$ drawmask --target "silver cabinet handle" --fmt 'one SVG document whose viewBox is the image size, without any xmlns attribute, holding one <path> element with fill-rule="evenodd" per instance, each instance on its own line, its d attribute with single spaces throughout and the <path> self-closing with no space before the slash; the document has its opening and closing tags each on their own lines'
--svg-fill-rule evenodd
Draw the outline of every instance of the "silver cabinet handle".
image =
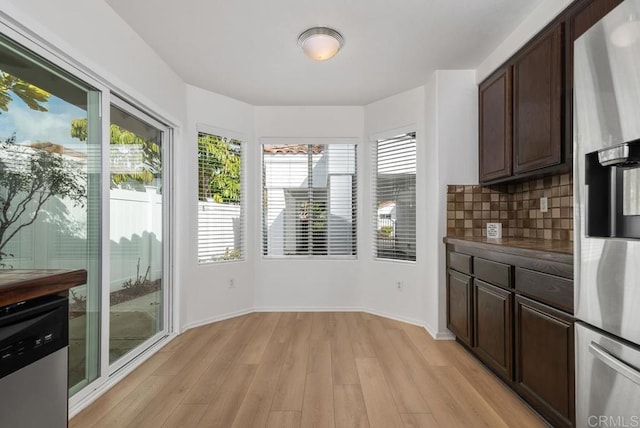
<svg viewBox="0 0 640 428">
<path fill-rule="evenodd" d="M 595 357 L 615 371 L 621 374 L 636 384 L 640 385 L 640 372 L 630 365 L 619 359 L 610 353 L 603 347 L 595 342 L 591 342 L 589 346 L 589 352 Z"/>
</svg>

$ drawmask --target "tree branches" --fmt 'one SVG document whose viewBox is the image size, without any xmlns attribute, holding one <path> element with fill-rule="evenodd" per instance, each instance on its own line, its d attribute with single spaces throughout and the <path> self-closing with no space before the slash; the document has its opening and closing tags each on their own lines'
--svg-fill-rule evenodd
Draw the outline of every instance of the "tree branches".
<svg viewBox="0 0 640 428">
<path fill-rule="evenodd" d="M 86 191 L 87 177 L 78 162 L 67 159 L 61 155 L 44 150 L 15 145 L 15 135 L 4 142 L 0 143 L 0 201 L 2 205 L 0 213 L 0 261 L 8 255 L 2 251 L 11 239 L 17 235 L 20 230 L 34 223 L 46 202 L 53 197 L 67 198 L 75 205 L 84 206 L 86 199 Z"/>
<path fill-rule="evenodd" d="M 228 140 L 224 138 L 199 132 L 198 141 L 198 165 L 199 199 L 204 200 L 210 198 L 219 203 L 234 203 L 240 201 L 240 189 L 241 149 L 240 142 L 236 140 Z"/>
</svg>

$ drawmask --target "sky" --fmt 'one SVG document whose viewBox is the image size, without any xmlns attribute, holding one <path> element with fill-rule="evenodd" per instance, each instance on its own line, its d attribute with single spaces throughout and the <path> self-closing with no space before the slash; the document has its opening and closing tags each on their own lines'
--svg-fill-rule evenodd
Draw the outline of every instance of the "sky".
<svg viewBox="0 0 640 428">
<path fill-rule="evenodd" d="M 70 133 L 72 119 L 87 118 L 86 111 L 53 95 L 43 105 L 48 108 L 48 112 L 41 112 L 30 109 L 22 100 L 11 91 L 8 92 L 12 99 L 8 106 L 8 112 L 0 111 L 0 140 L 4 141 L 12 136 L 15 131 L 17 144 L 27 144 L 33 142 L 49 142 L 57 144 L 86 153 L 86 143 L 72 137 Z"/>
</svg>

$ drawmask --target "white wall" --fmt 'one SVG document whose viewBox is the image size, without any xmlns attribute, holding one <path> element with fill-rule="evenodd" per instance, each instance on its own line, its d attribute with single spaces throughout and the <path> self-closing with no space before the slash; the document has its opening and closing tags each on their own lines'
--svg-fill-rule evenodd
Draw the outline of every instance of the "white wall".
<svg viewBox="0 0 640 428">
<path fill-rule="evenodd" d="M 476 145 L 477 125 L 475 73 L 468 71 L 440 71 L 435 73 L 427 85 L 363 107 L 257 107 L 186 85 L 103 0 L 6 0 L 1 11 L 22 26 L 39 35 L 76 62 L 78 67 L 105 81 L 176 127 L 178 133 L 175 143 L 175 230 L 173 250 L 176 257 L 176 284 L 180 288 L 179 323 L 183 328 L 252 309 L 345 309 L 362 307 L 399 318 L 427 324 L 432 334 L 444 332 L 442 237 L 445 225 L 443 200 L 447 183 L 473 182 L 477 174 Z M 359 222 L 358 227 L 359 251 L 358 260 L 299 260 L 263 258 L 260 251 L 260 158 L 259 141 L 260 137 L 295 138 L 355 138 L 360 140 L 358 163 Z M 196 129 L 198 122 L 246 137 L 247 195 L 246 261 L 198 267 L 196 254 L 197 200 Z M 371 255 L 370 136 L 412 126 L 418 135 L 418 207 L 417 242 L 418 262 L 414 264 L 374 262 Z M 548 0 L 516 32 L 526 41 L 525 31 L 544 21 L 541 17 L 555 3 Z M 517 42 L 505 42 L 481 67 L 490 70 L 516 48 Z M 394 286 L 398 280 L 404 282 L 404 291 L 398 292 Z M 235 280 L 235 289 L 227 287 L 230 278 Z"/>
<path fill-rule="evenodd" d="M 174 141 L 175 149 L 174 163 L 175 189 L 185 188 L 185 178 L 183 167 L 183 153 L 179 148 L 182 144 L 180 132 L 186 116 L 185 85 L 182 80 L 103 0 L 7 0 L 2 3 L 0 13 L 11 29 L 27 36 L 47 50 L 64 59 L 70 66 L 115 89 L 120 95 L 133 101 L 152 115 L 175 127 Z M 176 192 L 174 224 L 183 224 L 185 220 L 183 208 L 184 202 L 181 192 Z M 176 255 L 189 245 L 178 229 L 174 236 L 172 247 Z M 176 291 L 175 298 L 178 302 L 186 291 L 181 289 L 181 265 L 177 262 L 174 276 Z M 16 35 L 18 42 L 26 42 L 25 36 Z"/>
<path fill-rule="evenodd" d="M 183 308 L 185 325 L 190 325 L 252 308 L 259 310 L 348 309 L 359 308 L 425 325 L 432 334 L 446 338 L 444 295 L 444 247 L 442 239 L 446 232 L 446 185 L 452 183 L 475 183 L 477 179 L 477 90 L 474 71 L 438 71 L 431 77 L 429 84 L 363 107 L 254 107 L 192 87 L 187 87 L 188 127 L 194 135 L 197 122 L 254 135 L 246 152 L 249 164 L 247 179 L 248 255 L 248 262 L 215 266 L 196 266 L 194 255 L 182 260 L 190 274 L 183 279 L 191 285 Z M 260 249 L 261 237 L 260 214 L 261 207 L 260 138 L 293 143 L 297 138 L 360 138 L 358 163 L 359 201 L 358 229 L 359 251 L 357 260 L 312 260 L 263 257 Z M 372 250 L 371 223 L 371 139 L 415 129 L 418 141 L 417 212 L 417 263 L 373 261 Z M 240 287 L 229 291 L 226 281 L 233 276 Z M 188 236 L 196 236 L 195 223 L 191 222 Z M 397 280 L 405 283 L 402 292 L 396 289 Z M 189 187 L 195 189 L 195 172 Z M 196 164 L 187 165 L 187 170 L 196 170 Z M 251 281 L 253 288 L 244 285 L 244 281 Z M 189 158 L 196 158 L 189 148 Z"/>
<path fill-rule="evenodd" d="M 445 268 L 439 264 L 439 253 L 441 245 L 440 239 L 441 235 L 438 225 L 440 220 L 439 204 L 432 201 L 439 201 L 439 179 L 440 169 L 447 167 L 439 164 L 440 149 L 438 143 L 437 75 L 435 71 L 424 88 L 425 136 L 425 144 L 429 151 L 428 155 L 424 154 L 418 158 L 424 166 L 428 185 L 424 190 L 425 200 L 432 203 L 425 203 L 423 221 L 422 223 L 425 229 L 425 241 L 423 245 L 426 261 L 423 271 L 423 278 L 424 286 L 422 305 L 422 312 L 424 325 L 431 334 L 436 336 L 446 331 L 446 323 L 440 324 L 441 312 L 446 319 L 446 306 L 440 304 L 440 289 L 446 285 L 440 282 L 440 270 Z"/>
<path fill-rule="evenodd" d="M 183 186 L 179 189 L 183 197 L 182 207 L 186 221 L 181 222 L 177 227 L 177 234 L 183 236 L 185 244 L 180 253 L 176 253 L 177 262 L 181 267 L 180 281 L 183 289 L 181 312 L 182 327 L 188 327 L 223 318 L 252 309 L 253 305 L 254 284 L 256 279 L 252 268 L 255 260 L 255 226 L 260 223 L 253 202 L 255 195 L 260 193 L 254 186 L 257 165 L 255 161 L 255 147 L 253 135 L 253 107 L 245 103 L 192 86 L 186 85 L 187 123 L 184 134 L 184 143 L 181 149 L 185 161 L 182 170 Z M 245 142 L 244 152 L 246 172 L 245 181 L 246 214 L 245 231 L 245 260 L 237 262 L 222 262 L 210 264 L 198 265 L 197 258 L 197 199 L 197 134 L 199 125 L 203 130 L 239 139 Z M 229 284 L 232 278 L 236 287 L 230 289 Z"/>
<path fill-rule="evenodd" d="M 365 134 L 368 139 L 366 159 L 371 159 L 372 140 L 411 130 L 417 131 L 417 221 L 416 225 L 417 255 L 416 263 L 374 261 L 370 254 L 363 254 L 360 291 L 364 309 L 424 325 L 432 335 L 443 338 L 451 336 L 446 328 L 444 245 L 441 240 L 446 234 L 446 184 L 477 183 L 478 173 L 477 137 L 478 133 L 477 88 L 475 70 L 439 70 L 434 72 L 426 85 L 365 106 Z M 368 248 L 372 248 L 370 229 L 372 210 L 367 210 L 363 227 L 366 235 L 363 244 Z M 363 198 L 368 201 L 372 197 L 368 186 Z M 400 292 L 396 286 L 398 280 L 405 284 Z M 367 164 L 365 173 L 370 177 L 371 165 Z"/>
<path fill-rule="evenodd" d="M 481 82 L 503 63 L 544 27 L 548 23 L 568 6 L 574 0 L 543 0 L 501 44 L 478 66 L 477 70 L 476 81 Z"/>
<path fill-rule="evenodd" d="M 444 184 L 478 184 L 478 93 L 474 70 L 439 70 L 434 73 L 436 82 L 437 135 L 439 147 L 440 179 Z M 446 197 L 446 187 L 440 193 Z"/>
<path fill-rule="evenodd" d="M 427 245 L 425 276 L 424 322 L 430 332 L 438 336 L 446 336 L 445 280 L 445 249 L 442 239 L 446 234 L 446 193 L 448 184 L 478 184 L 478 106 L 475 70 L 439 70 L 434 73 L 425 88 L 425 103 L 427 138 L 429 147 L 433 147 L 433 153 L 429 153 L 429 159 L 422 159 L 430 169 L 429 184 L 426 194 L 428 207 L 426 216 L 428 235 L 425 241 Z"/>
<path fill-rule="evenodd" d="M 254 246 L 256 287 L 255 292 L 255 307 L 260 310 L 277 309 L 291 310 L 302 309 L 351 309 L 359 306 L 357 287 L 359 280 L 359 260 L 301 260 L 265 258 L 260 254 L 260 244 Z M 270 142 L 281 137 L 285 143 L 293 143 L 296 138 L 338 139 L 347 138 L 361 140 L 363 132 L 364 112 L 363 107 L 255 107 L 254 133 L 256 145 L 260 143 L 260 138 L 270 138 Z M 260 217 L 260 192 L 256 192 L 253 202 L 253 218 L 256 225 L 255 243 L 261 242 Z M 252 186 L 256 189 L 261 189 L 260 167 L 257 163 Z M 358 178 L 360 196 L 364 186 L 362 171 L 359 171 Z M 254 153 L 256 163 L 260 161 L 259 146 Z M 360 197 L 358 207 L 361 219 L 363 197 Z M 364 227 L 361 221 L 358 226 L 359 237 Z M 366 257 L 360 244 L 359 258 Z M 362 167 L 360 156 L 358 167 Z"/>
<path fill-rule="evenodd" d="M 391 137 L 406 132 L 416 131 L 417 170 L 416 181 L 417 202 L 416 213 L 418 219 L 424 218 L 425 201 L 422 195 L 427 185 L 427 169 L 423 167 L 423 160 L 428 149 L 424 137 L 424 87 L 419 87 L 365 106 L 365 129 L 364 156 L 361 165 L 367 185 L 361 195 L 365 203 L 360 229 L 364 235 L 361 241 L 361 276 L 360 291 L 363 307 L 372 312 L 389 315 L 412 322 L 422 324 L 422 306 L 424 287 L 421 279 L 425 260 L 424 244 L 426 233 L 425 225 L 421 222 L 416 223 L 416 243 L 417 259 L 415 263 L 407 262 L 375 261 L 373 257 L 373 237 L 371 232 L 373 228 L 372 188 L 370 184 L 373 171 L 371 163 L 374 140 Z M 402 290 L 398 290 L 396 285 L 399 280 L 404 284 Z"/>
<path fill-rule="evenodd" d="M 4 0 L 2 6 L 2 11 L 30 31 L 35 33 L 77 62 L 77 66 L 108 81 L 123 92 L 134 97 L 136 101 L 150 107 L 157 113 L 179 122 L 183 120 L 185 111 L 184 84 L 180 77 L 114 12 L 104 0 Z"/>
</svg>

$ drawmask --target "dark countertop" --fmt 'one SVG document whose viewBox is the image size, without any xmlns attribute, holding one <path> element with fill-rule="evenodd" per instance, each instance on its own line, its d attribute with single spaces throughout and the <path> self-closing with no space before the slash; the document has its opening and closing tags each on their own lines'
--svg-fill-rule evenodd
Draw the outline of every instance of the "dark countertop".
<svg viewBox="0 0 640 428">
<path fill-rule="evenodd" d="M 521 238 L 513 237 L 497 239 L 488 239 L 485 237 L 446 237 L 442 240 L 447 244 L 461 245 L 499 252 L 535 258 L 555 261 L 560 263 L 573 264 L 573 241 L 550 240 L 529 238 Z"/>
<path fill-rule="evenodd" d="M 87 283 L 87 270 L 36 269 L 34 270 L 0 270 L 0 307 L 43 296 L 67 291 L 70 288 Z"/>
</svg>

